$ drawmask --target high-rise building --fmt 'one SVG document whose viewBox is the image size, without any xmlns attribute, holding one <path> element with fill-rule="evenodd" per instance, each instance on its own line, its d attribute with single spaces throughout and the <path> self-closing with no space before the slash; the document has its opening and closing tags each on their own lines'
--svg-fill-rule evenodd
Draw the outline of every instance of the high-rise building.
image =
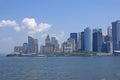
<svg viewBox="0 0 120 80">
<path fill-rule="evenodd" d="M 59 52 L 60 51 L 59 46 L 58 40 L 56 40 L 56 37 L 51 37 L 51 46 L 53 46 L 54 52 Z"/>
<path fill-rule="evenodd" d="M 63 44 L 62 42 L 62 51 L 65 52 L 72 52 L 72 44 L 68 42 L 64 42 Z"/>
<path fill-rule="evenodd" d="M 92 51 L 92 31 L 88 26 L 85 30 L 84 28 L 84 35 L 85 47 L 85 51 Z"/>
<path fill-rule="evenodd" d="M 112 34 L 113 46 L 113 51 L 118 50 L 120 50 L 120 20 L 116 20 L 118 21 L 112 22 Z"/>
<path fill-rule="evenodd" d="M 22 49 L 23 53 L 28 53 L 28 43 L 23 43 Z"/>
<path fill-rule="evenodd" d="M 55 45 L 56 39 L 56 37 L 51 37 L 51 44 L 54 45 Z"/>
<path fill-rule="evenodd" d="M 50 46 L 51 45 L 50 36 L 48 34 L 45 40 L 45 44 L 46 46 Z"/>
<path fill-rule="evenodd" d="M 60 52 L 60 50 L 58 40 L 55 40 L 55 47 L 54 52 Z"/>
<path fill-rule="evenodd" d="M 102 29 L 93 29 L 93 51 L 96 52 L 102 52 L 103 39 L 102 33 Z"/>
<path fill-rule="evenodd" d="M 109 26 L 107 29 L 107 35 L 112 37 L 112 28 Z"/>
<path fill-rule="evenodd" d="M 84 36 L 84 32 L 81 32 L 81 51 L 85 51 L 85 43 Z"/>
<path fill-rule="evenodd" d="M 62 51 L 65 52 L 71 52 L 75 51 L 75 40 L 72 38 L 68 38 L 66 42 L 62 43 Z"/>
<path fill-rule="evenodd" d="M 46 46 L 42 45 L 40 47 L 40 53 L 45 53 L 45 47 Z"/>
<path fill-rule="evenodd" d="M 38 39 L 34 39 L 35 47 L 34 49 L 35 53 L 39 54 L 38 53 Z"/>
<path fill-rule="evenodd" d="M 107 53 L 113 54 L 111 53 L 113 52 L 112 49 L 113 51 L 112 46 L 112 42 L 111 41 L 107 41 L 106 44 L 107 49 Z"/>
<path fill-rule="evenodd" d="M 71 47 L 72 51 L 73 51 L 77 50 L 75 49 L 76 43 L 75 45 L 75 40 L 71 38 L 68 38 L 67 43 L 71 44 L 72 49 Z"/>
<path fill-rule="evenodd" d="M 49 53 L 54 52 L 54 48 L 52 44 L 51 43 L 50 36 L 48 34 L 45 40 L 45 53 Z"/>
<path fill-rule="evenodd" d="M 81 49 L 81 33 L 79 31 L 78 35 L 78 39 L 77 46 L 77 51 L 80 51 Z"/>
<path fill-rule="evenodd" d="M 29 36 L 28 37 L 28 53 L 36 53 L 37 55 L 38 51 L 38 40 L 33 38 Z"/>
<path fill-rule="evenodd" d="M 78 37 L 77 33 L 70 33 L 70 38 L 74 39 L 75 41 L 76 46 L 75 47 L 77 50 L 77 45 L 78 39 L 77 41 Z"/>
</svg>

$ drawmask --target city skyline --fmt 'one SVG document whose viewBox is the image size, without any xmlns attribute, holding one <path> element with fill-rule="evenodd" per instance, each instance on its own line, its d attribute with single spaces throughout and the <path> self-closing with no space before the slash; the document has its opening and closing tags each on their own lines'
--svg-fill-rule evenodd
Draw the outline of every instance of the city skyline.
<svg viewBox="0 0 120 80">
<path fill-rule="evenodd" d="M 49 53 L 49 54 L 53 53 L 70 52 L 68 53 L 75 52 L 97 52 L 106 53 L 110 55 L 115 52 L 117 51 L 115 50 L 119 50 L 119 40 L 115 40 L 115 39 L 119 39 L 119 35 L 120 34 L 115 33 L 120 31 L 119 28 L 120 27 L 119 22 L 120 20 L 118 20 L 114 22 L 113 21 L 112 26 L 113 27 L 109 27 L 107 29 L 107 34 L 105 35 L 104 36 L 101 28 L 97 28 L 91 29 L 90 27 L 86 27 L 83 32 L 70 33 L 69 37 L 64 41 L 61 43 L 59 43 L 58 39 L 57 41 L 57 37 L 49 35 L 50 34 L 46 35 L 45 41 L 44 39 L 44 44 L 40 45 L 38 43 L 38 39 L 37 39 L 32 38 L 34 37 L 28 36 L 28 43 L 24 42 L 22 46 L 18 45 L 14 46 L 14 50 L 15 54 L 21 54 L 19 55 L 26 54 L 37 54 L 37 55 L 41 53 L 42 54 L 44 54 Z M 114 48 L 114 45 L 116 48 L 116 42 L 118 49 Z M 115 24 L 114 26 L 113 24 L 113 22 Z M 114 36 L 112 39 L 112 35 Z M 112 28 L 113 28 L 115 29 L 113 30 Z M 116 37 L 117 35 L 118 37 Z"/>
<path fill-rule="evenodd" d="M 19 1 L 14 0 L 10 1 L 6 0 L 0 0 L 0 8 L 1 12 L 0 23 L 0 33 L 1 31 L 0 38 L 1 36 L 0 43 L 0 53 L 8 53 L 13 51 L 13 47 L 16 45 L 20 45 L 25 41 L 27 40 L 27 36 L 32 35 L 33 37 L 38 39 L 39 45 L 44 44 L 44 42 L 43 42 L 47 34 L 49 34 L 58 38 L 59 41 L 65 41 L 68 37 L 70 32 L 81 32 L 87 27 L 91 27 L 92 29 L 97 27 L 103 29 L 103 33 L 106 34 L 106 31 L 108 26 L 112 26 L 111 23 L 113 21 L 120 19 L 120 15 L 119 7 L 120 7 L 119 3 L 120 1 L 118 0 L 109 0 L 111 1 L 105 0 L 99 0 L 101 1 L 95 0 L 90 1 L 84 0 L 72 0 L 68 1 L 62 0 L 35 0 L 37 1 L 32 0 L 28 2 L 28 1 L 21 0 Z"/>
</svg>

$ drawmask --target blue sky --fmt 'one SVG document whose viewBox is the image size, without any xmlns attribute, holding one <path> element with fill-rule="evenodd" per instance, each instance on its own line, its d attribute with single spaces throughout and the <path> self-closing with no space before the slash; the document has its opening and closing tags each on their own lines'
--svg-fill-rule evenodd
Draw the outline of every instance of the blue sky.
<svg viewBox="0 0 120 80">
<path fill-rule="evenodd" d="M 57 37 L 61 42 L 69 37 L 69 33 L 72 32 L 79 32 L 83 31 L 86 27 L 96 28 L 98 27 L 102 28 L 104 33 L 106 33 L 106 30 L 108 26 L 111 26 L 111 22 L 116 20 L 120 19 L 120 0 L 0 0 L 0 46 L 0 53 L 8 53 L 13 51 L 13 47 L 16 45 L 22 45 L 22 43 L 27 42 L 27 36 L 30 35 L 34 37 L 35 38 L 39 39 L 39 45 L 44 44 L 44 39 L 46 35 L 46 34 L 50 34 L 53 36 L 57 36 Z"/>
</svg>

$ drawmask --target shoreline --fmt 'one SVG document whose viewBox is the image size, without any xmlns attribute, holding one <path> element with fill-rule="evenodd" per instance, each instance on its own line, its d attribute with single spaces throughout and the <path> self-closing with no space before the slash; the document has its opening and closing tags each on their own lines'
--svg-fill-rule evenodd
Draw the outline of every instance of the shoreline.
<svg viewBox="0 0 120 80">
<path fill-rule="evenodd" d="M 115 55 L 108 53 L 93 53 L 89 52 L 85 53 L 80 53 L 74 52 L 72 53 L 51 53 L 37 54 L 7 54 L 6 57 L 57 57 L 61 56 L 65 57 L 64 56 L 66 57 L 69 56 L 67 57 L 72 56 L 118 56 L 120 55 Z"/>
</svg>

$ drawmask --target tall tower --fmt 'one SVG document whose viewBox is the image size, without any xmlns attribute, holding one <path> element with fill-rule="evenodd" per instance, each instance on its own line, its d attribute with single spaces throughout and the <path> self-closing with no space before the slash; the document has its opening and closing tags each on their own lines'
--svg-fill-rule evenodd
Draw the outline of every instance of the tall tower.
<svg viewBox="0 0 120 80">
<path fill-rule="evenodd" d="M 85 30 L 84 28 L 84 34 L 85 46 L 85 51 L 92 51 L 92 31 L 88 26 Z"/>
<path fill-rule="evenodd" d="M 85 43 L 84 36 L 84 32 L 81 32 L 81 51 L 84 51 L 85 49 Z"/>
<path fill-rule="evenodd" d="M 51 44 L 50 40 L 50 36 L 48 34 L 45 40 L 45 44 L 46 46 L 50 46 L 50 42 Z"/>
<path fill-rule="evenodd" d="M 120 50 L 120 20 L 116 20 L 118 21 L 112 22 L 112 34 L 113 46 L 113 51 L 116 50 Z"/>
<path fill-rule="evenodd" d="M 96 52 L 102 52 L 102 46 L 103 42 L 102 29 L 94 29 L 93 32 L 93 51 Z"/>
<path fill-rule="evenodd" d="M 33 48 L 34 50 L 34 45 L 33 47 L 34 43 L 34 39 L 32 37 L 28 36 L 28 53 L 34 53 Z"/>
<path fill-rule="evenodd" d="M 79 32 L 78 35 L 77 47 L 77 50 L 80 51 L 81 47 L 81 32 Z"/>
<path fill-rule="evenodd" d="M 107 35 L 112 37 L 112 30 L 110 26 L 107 28 Z"/>
<path fill-rule="evenodd" d="M 36 53 L 37 55 L 38 51 L 38 40 L 33 38 L 29 36 L 28 37 L 28 53 Z"/>
<path fill-rule="evenodd" d="M 78 42 L 77 38 L 78 40 L 77 33 L 70 33 L 70 38 L 74 39 L 75 41 L 75 49 L 77 49 L 77 43 Z"/>
<path fill-rule="evenodd" d="M 28 53 L 28 43 L 23 43 L 22 49 L 23 53 Z"/>
</svg>

